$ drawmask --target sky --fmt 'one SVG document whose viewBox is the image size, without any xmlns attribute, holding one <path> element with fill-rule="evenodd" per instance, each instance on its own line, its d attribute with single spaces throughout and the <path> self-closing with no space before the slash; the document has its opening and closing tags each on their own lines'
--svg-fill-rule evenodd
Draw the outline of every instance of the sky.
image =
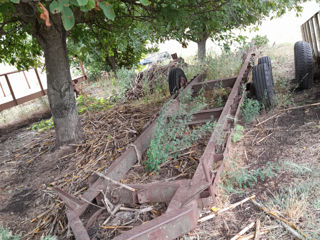
<svg viewBox="0 0 320 240">
<path fill-rule="evenodd" d="M 266 19 L 259 27 L 259 31 L 250 33 L 251 32 L 240 32 L 250 39 L 257 35 L 266 35 L 271 43 L 294 43 L 297 41 L 302 40 L 300 28 L 301 24 L 302 24 L 317 12 L 320 10 L 320 3 L 316 3 L 316 1 L 310 1 L 303 4 L 303 11 L 299 17 L 296 16 L 296 12 L 292 11 L 288 12 L 281 17 L 272 20 Z M 180 56 L 185 57 L 189 56 L 193 56 L 197 54 L 197 44 L 193 42 L 189 42 L 187 49 L 181 47 L 181 44 L 174 40 L 171 40 L 159 45 L 160 52 L 167 51 L 171 54 L 176 52 Z M 207 49 L 208 51 L 212 50 L 217 51 L 218 46 L 210 40 L 207 43 Z"/>
</svg>

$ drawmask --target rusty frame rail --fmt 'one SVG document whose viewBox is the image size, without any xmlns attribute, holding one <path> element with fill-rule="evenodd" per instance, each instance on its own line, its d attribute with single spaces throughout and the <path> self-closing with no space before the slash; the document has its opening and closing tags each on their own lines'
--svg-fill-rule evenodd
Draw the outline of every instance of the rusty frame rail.
<svg viewBox="0 0 320 240">
<path fill-rule="evenodd" d="M 26 102 L 33 100 L 42 96 L 44 96 L 47 94 L 47 90 L 43 88 L 43 86 L 37 69 L 34 69 L 36 76 L 38 82 L 41 90 L 39 91 L 20 98 L 16 98 L 14 91 L 10 82 L 9 76 L 10 74 L 14 74 L 22 72 L 25 80 L 29 89 L 30 89 L 30 85 L 24 70 L 20 71 L 13 71 L 8 73 L 2 74 L 0 74 L 0 77 L 4 76 L 11 95 L 12 97 L 12 101 L 6 102 L 2 104 L 0 104 L 0 111 L 2 111 Z M 87 77 L 82 64 L 80 64 L 82 72 L 83 75 L 72 80 L 73 85 L 76 85 L 86 80 L 88 78 Z M 2 91 L 2 93 L 6 98 L 6 95 L 2 85 L 0 81 L 0 87 Z"/>
<path fill-rule="evenodd" d="M 102 178 L 98 178 L 80 197 L 83 201 L 59 189 L 55 188 L 60 197 L 65 203 L 67 207 L 67 216 L 71 227 L 77 240 L 90 240 L 89 236 L 86 230 L 89 226 L 101 212 L 100 210 L 93 214 L 89 221 L 90 224 L 85 227 L 80 218 L 93 199 L 97 198 L 102 189 L 107 196 L 117 196 L 117 203 L 137 203 L 164 202 L 168 204 L 168 208 L 164 214 L 146 223 L 136 227 L 114 238 L 116 240 L 139 239 L 174 239 L 190 231 L 196 227 L 200 214 L 200 210 L 205 207 L 210 203 L 210 197 L 215 200 L 217 193 L 217 184 L 224 167 L 225 161 L 228 157 L 233 127 L 237 120 L 244 95 L 244 90 L 241 86 L 247 82 L 249 73 L 251 69 L 251 60 L 255 54 L 250 51 L 237 77 L 216 80 L 207 82 L 200 82 L 205 77 L 202 75 L 193 80 L 184 90 L 184 92 L 191 88 L 195 92 L 202 88 L 198 86 L 204 86 L 211 89 L 218 84 L 227 87 L 233 87 L 224 107 L 219 109 L 212 109 L 199 112 L 193 116 L 193 122 L 206 121 L 210 120 L 212 116 L 217 117 L 217 126 L 213 131 L 211 136 L 192 179 L 188 179 L 168 182 L 160 182 L 148 184 L 141 184 L 129 185 L 135 189 L 134 192 L 123 189 L 119 189 L 109 182 Z M 134 148 L 129 148 L 103 173 L 108 177 L 118 181 L 120 180 L 137 160 L 136 152 Z M 154 121 L 137 139 L 134 143 L 141 153 L 145 152 L 153 136 L 156 125 L 156 121 Z M 167 110 L 168 115 L 179 107 L 179 102 L 176 98 L 169 106 Z M 215 173 L 210 172 L 213 166 L 219 170 Z"/>
</svg>

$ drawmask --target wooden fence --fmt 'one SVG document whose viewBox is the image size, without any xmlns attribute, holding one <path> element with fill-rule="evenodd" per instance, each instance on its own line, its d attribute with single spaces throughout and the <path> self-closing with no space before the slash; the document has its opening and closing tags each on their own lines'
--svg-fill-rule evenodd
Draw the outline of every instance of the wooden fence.
<svg viewBox="0 0 320 240">
<path fill-rule="evenodd" d="M 320 47 L 320 26 L 319 22 L 320 16 L 319 17 L 320 11 L 315 14 L 303 24 L 301 26 L 302 37 L 304 41 L 308 42 L 312 48 L 313 56 L 317 63 L 319 63 L 320 57 L 320 51 L 319 53 Z"/>
<path fill-rule="evenodd" d="M 15 92 L 10 81 L 9 76 L 9 75 L 14 74 L 16 74 L 22 72 L 25 80 L 29 89 L 31 88 L 30 85 L 29 81 L 26 75 L 25 71 L 17 71 L 9 72 L 4 74 L 0 74 L 0 77 L 5 77 L 6 84 L 9 89 L 12 99 L 11 101 L 0 104 L 0 112 L 4 110 L 32 100 L 38 98 L 47 94 L 47 90 L 45 89 L 44 88 L 40 78 L 39 73 L 37 69 L 33 69 L 40 87 L 40 91 L 18 98 L 16 98 Z M 80 63 L 81 70 L 83 75 L 72 80 L 74 86 L 82 82 L 87 78 L 82 64 Z M 3 86 L 0 81 L 0 93 L 5 97 L 9 96 L 6 94 Z"/>
</svg>

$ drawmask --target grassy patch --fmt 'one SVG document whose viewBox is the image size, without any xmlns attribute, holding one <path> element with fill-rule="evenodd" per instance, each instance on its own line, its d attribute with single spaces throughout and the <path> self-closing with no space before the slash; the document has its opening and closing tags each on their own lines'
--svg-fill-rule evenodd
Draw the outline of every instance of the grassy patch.
<svg viewBox="0 0 320 240">
<path fill-rule="evenodd" d="M 263 182 L 268 178 L 272 178 L 277 175 L 280 171 L 279 165 L 272 163 L 267 163 L 267 165 L 256 169 L 246 168 L 239 168 L 235 161 L 230 161 L 231 165 L 231 169 L 227 172 L 225 172 L 224 177 L 224 186 L 227 193 L 239 193 L 243 189 L 252 188 L 259 181 Z"/>
<path fill-rule="evenodd" d="M 113 107 L 113 105 L 109 100 L 102 98 L 97 98 L 88 96 L 80 95 L 76 100 L 77 104 L 78 112 L 81 116 L 81 114 L 85 114 L 89 112 L 95 112 L 104 111 L 109 109 Z M 29 129 L 35 130 L 39 132 L 45 131 L 54 128 L 54 122 L 52 116 L 51 118 L 46 120 L 42 120 L 39 122 L 33 124 Z"/>
</svg>

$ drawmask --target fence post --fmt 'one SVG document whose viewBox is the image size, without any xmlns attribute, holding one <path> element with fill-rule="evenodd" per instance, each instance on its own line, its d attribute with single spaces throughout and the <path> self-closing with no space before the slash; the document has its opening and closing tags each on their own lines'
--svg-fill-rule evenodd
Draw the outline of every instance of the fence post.
<svg viewBox="0 0 320 240">
<path fill-rule="evenodd" d="M 10 82 L 7 74 L 5 74 L 5 78 L 9 88 L 11 94 L 14 102 L 15 102 L 15 105 L 18 105 L 18 103 L 16 99 L 15 95 Z"/>
<path fill-rule="evenodd" d="M 36 68 L 34 69 L 39 83 L 43 96 L 47 95 L 46 94 L 42 85 L 40 77 L 38 72 Z"/>
</svg>

